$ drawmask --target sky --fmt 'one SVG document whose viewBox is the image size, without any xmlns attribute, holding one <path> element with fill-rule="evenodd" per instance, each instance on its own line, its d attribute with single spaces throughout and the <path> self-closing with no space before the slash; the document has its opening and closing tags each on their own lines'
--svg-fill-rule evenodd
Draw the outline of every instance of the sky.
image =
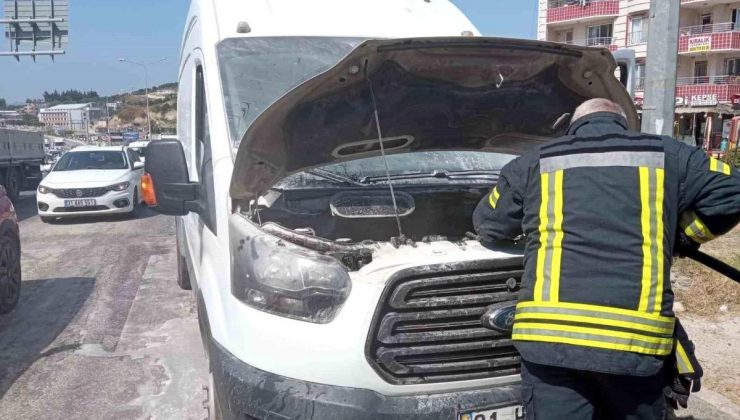
<svg viewBox="0 0 740 420">
<path fill-rule="evenodd" d="M 22 103 L 27 98 L 41 98 L 44 91 L 71 89 L 95 90 L 103 96 L 144 88 L 144 75 L 140 67 L 117 61 L 122 57 L 133 61 L 148 62 L 164 58 L 168 60 L 149 67 L 150 86 L 176 81 L 179 49 L 183 28 L 190 0 L 70 0 L 70 44 L 65 55 L 58 56 L 53 63 L 49 57 L 39 57 L 35 63 L 28 57 L 22 57 L 20 63 L 10 57 L 0 57 L 0 97 L 11 103 Z M 524 38 L 535 38 L 537 0 L 452 0 L 473 22 L 484 35 Z M 6 51 L 8 46 L 2 45 L 0 51 Z"/>
</svg>

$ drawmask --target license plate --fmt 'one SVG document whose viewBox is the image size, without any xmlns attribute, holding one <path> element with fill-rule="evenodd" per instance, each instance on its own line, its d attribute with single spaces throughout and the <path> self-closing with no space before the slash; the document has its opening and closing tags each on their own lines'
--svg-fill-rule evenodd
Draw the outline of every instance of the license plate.
<svg viewBox="0 0 740 420">
<path fill-rule="evenodd" d="M 524 420 L 524 411 L 521 405 L 513 406 L 492 409 L 487 409 L 463 412 L 458 414 L 457 420 Z"/>
<path fill-rule="evenodd" d="M 92 199 L 82 199 L 80 200 L 65 200 L 65 207 L 92 207 L 97 205 L 96 200 Z"/>
</svg>

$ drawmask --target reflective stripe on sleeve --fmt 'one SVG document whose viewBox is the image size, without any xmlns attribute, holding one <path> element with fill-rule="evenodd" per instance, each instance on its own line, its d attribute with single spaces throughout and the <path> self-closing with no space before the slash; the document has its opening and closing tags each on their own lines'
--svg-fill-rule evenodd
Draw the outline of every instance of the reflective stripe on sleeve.
<svg viewBox="0 0 740 420">
<path fill-rule="evenodd" d="M 710 157 L 710 171 L 715 172 L 721 173 L 725 175 L 731 175 L 731 167 L 727 164 L 712 157 Z"/>
<path fill-rule="evenodd" d="M 677 366 L 679 374 L 692 374 L 696 372 L 685 350 L 680 342 L 676 342 L 676 358 Z"/>
<path fill-rule="evenodd" d="M 682 230 L 690 239 L 697 243 L 702 244 L 712 240 L 716 238 L 716 235 L 712 234 L 708 228 L 694 212 L 684 212 L 681 216 L 679 223 Z"/>
<path fill-rule="evenodd" d="M 494 187 L 490 195 L 489 196 L 489 203 L 491 207 L 495 209 L 496 207 L 497 202 L 500 196 L 500 195 L 496 187 Z"/>
</svg>

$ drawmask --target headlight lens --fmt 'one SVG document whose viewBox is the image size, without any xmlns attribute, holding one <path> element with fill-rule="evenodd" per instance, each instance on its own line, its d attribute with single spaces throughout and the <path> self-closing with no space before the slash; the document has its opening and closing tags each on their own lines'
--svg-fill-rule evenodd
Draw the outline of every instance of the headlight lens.
<svg viewBox="0 0 740 420">
<path fill-rule="evenodd" d="M 123 182 L 111 186 L 108 188 L 112 191 L 124 191 L 128 189 L 130 185 L 130 183 L 128 182 Z"/>
<path fill-rule="evenodd" d="M 39 185 L 38 190 L 39 193 L 44 194 L 48 194 L 52 193 L 52 189 L 42 185 Z"/>
<path fill-rule="evenodd" d="M 282 241 L 265 236 L 247 238 L 249 236 L 232 231 L 233 244 L 232 281 L 232 295 L 249 306 L 267 312 L 291 318 L 317 323 L 327 323 L 333 320 L 349 294 L 351 283 L 349 275 L 344 267 L 336 259 L 288 245 Z"/>
</svg>

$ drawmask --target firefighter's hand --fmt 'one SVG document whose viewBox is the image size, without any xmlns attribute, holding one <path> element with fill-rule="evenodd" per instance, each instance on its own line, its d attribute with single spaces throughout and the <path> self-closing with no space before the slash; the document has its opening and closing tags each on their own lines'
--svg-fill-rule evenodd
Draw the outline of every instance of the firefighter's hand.
<svg viewBox="0 0 740 420">
<path fill-rule="evenodd" d="M 678 232 L 675 248 L 675 254 L 679 257 L 684 258 L 693 251 L 697 251 L 700 247 L 700 245 L 692 240 L 683 232 Z"/>
<path fill-rule="evenodd" d="M 688 404 L 688 400 L 691 392 L 690 391 L 693 382 L 687 378 L 677 375 L 674 379 L 674 383 L 670 389 L 666 390 L 666 397 L 668 401 L 674 409 L 678 409 L 679 407 L 687 408 Z"/>
</svg>

